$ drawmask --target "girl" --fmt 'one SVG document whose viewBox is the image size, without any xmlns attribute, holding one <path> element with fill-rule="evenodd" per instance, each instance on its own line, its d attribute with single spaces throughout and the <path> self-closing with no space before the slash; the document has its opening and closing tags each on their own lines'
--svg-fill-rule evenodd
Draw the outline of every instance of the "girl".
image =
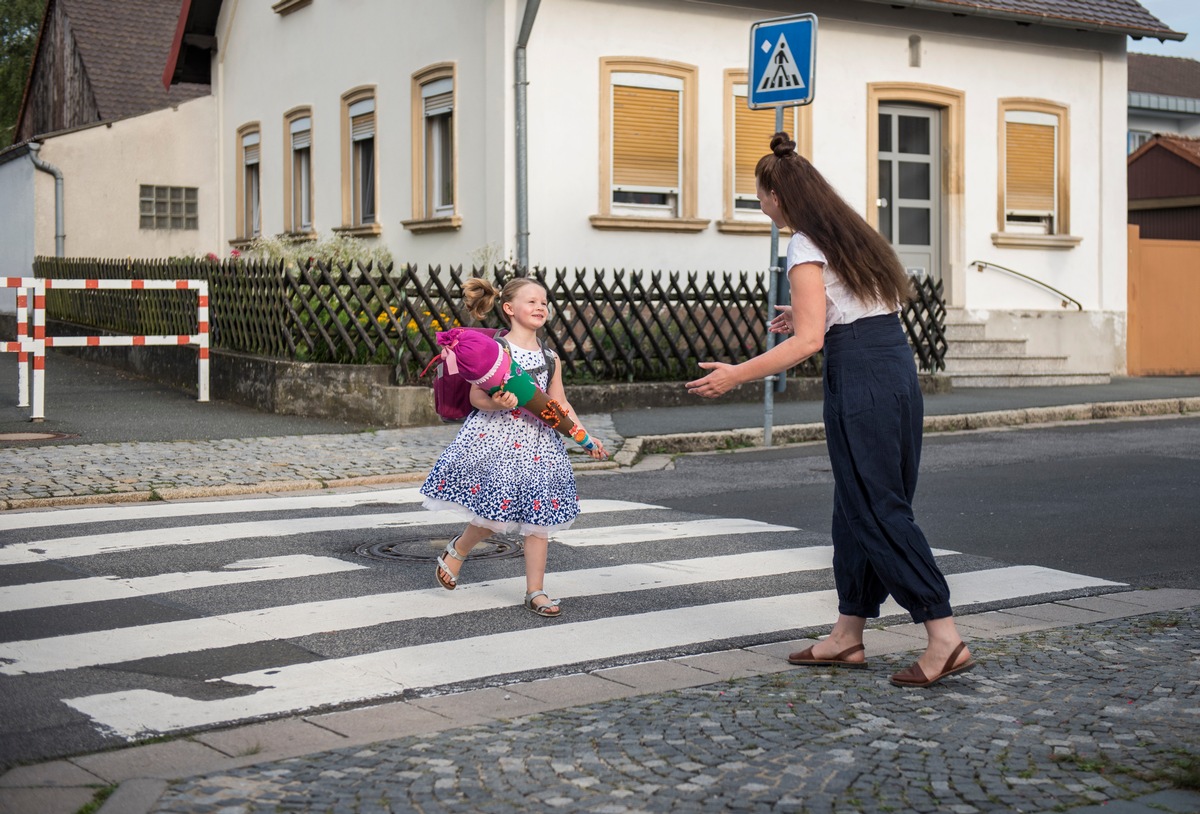
<svg viewBox="0 0 1200 814">
<path fill-rule="evenodd" d="M 796 149 L 786 132 L 772 137 L 771 150 L 756 166 L 757 194 L 762 210 L 776 225 L 793 230 L 786 254 L 792 306 L 781 306 L 769 330 L 792 335 L 769 351 L 737 365 L 709 362 L 699 366 L 713 372 L 686 385 L 691 393 L 714 398 L 739 385 L 789 369 L 824 347 L 824 425 L 835 484 L 832 536 L 839 617 L 829 636 L 814 646 L 789 656 L 790 664 L 866 667 L 862 633 L 868 618 L 879 617 L 881 603 L 889 593 L 927 630 L 927 648 L 915 664 L 891 676 L 892 684 L 924 688 L 975 665 L 953 622 L 948 586 L 911 511 L 922 441 L 923 403 L 912 354 L 896 312 L 911 295 L 911 283 L 889 243 L 863 220 Z"/>
<path fill-rule="evenodd" d="M 435 576 L 439 584 L 450 591 L 457 587 L 461 566 L 474 546 L 495 532 L 518 531 L 523 535 L 527 590 L 523 606 L 542 617 L 560 616 L 559 600 L 550 598 L 544 588 L 549 533 L 570 527 L 579 512 L 574 478 L 561 435 L 544 423 L 518 408 L 515 395 L 501 390 L 492 395 L 473 385 L 469 394 L 474 411 L 432 469 L 421 490 L 427 510 L 454 510 L 471 521 L 465 530 L 451 541 L 437 561 Z M 548 291 L 533 278 L 514 278 L 499 292 L 490 282 L 473 277 L 463 284 L 463 301 L 468 311 L 479 321 L 491 311 L 498 298 L 503 319 L 510 325 L 504 337 L 513 359 L 566 411 L 571 412 L 562 384 L 560 365 L 554 365 L 553 378 L 548 374 L 546 353 L 536 335 L 548 318 Z M 588 455 L 599 460 L 607 456 L 600 445 Z"/>
</svg>

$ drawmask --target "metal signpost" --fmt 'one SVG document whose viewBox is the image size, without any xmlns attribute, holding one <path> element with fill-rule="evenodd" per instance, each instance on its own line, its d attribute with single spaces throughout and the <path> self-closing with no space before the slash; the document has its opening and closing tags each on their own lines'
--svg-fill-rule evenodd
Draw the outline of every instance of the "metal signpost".
<svg viewBox="0 0 1200 814">
<path fill-rule="evenodd" d="M 784 130 L 783 108 L 811 104 L 814 92 L 817 17 L 811 13 L 758 21 L 751 26 L 747 102 L 751 109 L 775 108 L 776 114 L 775 132 Z M 775 307 L 780 298 L 781 282 L 787 272 L 778 254 L 779 230 L 773 222 L 771 229 L 769 279 L 767 311 L 768 321 L 774 317 Z M 778 376 L 767 377 L 764 386 L 764 446 L 772 446 L 774 391 L 783 392 L 786 382 L 786 371 Z M 767 350 L 775 346 L 775 334 L 767 333 Z"/>
</svg>

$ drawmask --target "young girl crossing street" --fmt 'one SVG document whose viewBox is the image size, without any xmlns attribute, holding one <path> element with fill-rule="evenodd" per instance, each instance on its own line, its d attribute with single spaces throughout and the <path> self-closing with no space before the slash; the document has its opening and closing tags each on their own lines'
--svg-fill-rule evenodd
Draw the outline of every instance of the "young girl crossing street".
<svg viewBox="0 0 1200 814">
<path fill-rule="evenodd" d="M 420 490 L 427 510 L 452 510 L 470 521 L 465 530 L 452 540 L 437 561 L 435 576 L 441 586 L 451 591 L 458 586 L 460 572 L 471 549 L 493 533 L 518 532 L 523 536 L 526 583 L 524 606 L 541 617 L 556 617 L 562 613 L 559 601 L 548 596 L 544 586 L 549 534 L 570 527 L 579 513 L 575 481 L 562 436 L 544 422 L 517 407 L 517 398 L 502 389 L 491 395 L 472 384 L 470 398 L 473 409 L 455 439 L 441 455 Z M 561 366 L 547 364 L 554 351 L 544 348 L 537 335 L 549 316 L 548 291 L 532 278 L 513 278 L 499 292 L 489 281 L 473 278 L 463 284 L 463 303 L 476 320 L 485 317 L 497 303 L 509 327 L 503 338 L 512 359 L 534 378 L 538 386 L 575 418 L 562 384 Z M 598 460 L 607 457 L 602 445 L 587 453 Z"/>
</svg>

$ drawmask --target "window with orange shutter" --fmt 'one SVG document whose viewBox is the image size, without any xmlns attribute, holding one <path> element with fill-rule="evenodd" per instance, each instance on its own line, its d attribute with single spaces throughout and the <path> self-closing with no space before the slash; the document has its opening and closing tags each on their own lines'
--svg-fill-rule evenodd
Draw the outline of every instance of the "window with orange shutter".
<svg viewBox="0 0 1200 814">
<path fill-rule="evenodd" d="M 612 76 L 612 152 L 611 189 L 613 210 L 678 217 L 682 169 L 682 104 L 683 82 L 678 78 L 652 74 L 614 72 Z"/>
<path fill-rule="evenodd" d="M 1006 231 L 1039 234 L 1055 234 L 1058 211 L 1058 118 L 1050 114 L 1031 111 L 1009 110 L 1005 112 L 1004 130 L 1005 146 L 1004 153 L 1005 163 L 1004 218 Z"/>
</svg>

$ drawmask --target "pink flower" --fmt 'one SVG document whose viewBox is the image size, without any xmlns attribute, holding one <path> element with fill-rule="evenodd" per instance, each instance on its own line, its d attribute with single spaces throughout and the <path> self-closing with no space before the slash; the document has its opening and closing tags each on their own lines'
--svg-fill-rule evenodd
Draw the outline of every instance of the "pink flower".
<svg viewBox="0 0 1200 814">
<path fill-rule="evenodd" d="M 220 258 L 213 252 L 209 252 L 206 256 L 206 259 L 213 262 L 218 262 Z"/>
<path fill-rule="evenodd" d="M 236 248 L 231 250 L 230 256 L 236 258 L 241 256 L 241 252 Z"/>
</svg>

